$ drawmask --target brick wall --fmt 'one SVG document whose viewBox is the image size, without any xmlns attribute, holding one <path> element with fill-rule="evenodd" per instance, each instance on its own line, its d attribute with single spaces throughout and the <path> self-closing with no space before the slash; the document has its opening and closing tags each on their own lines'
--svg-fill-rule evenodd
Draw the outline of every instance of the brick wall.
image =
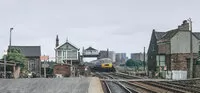
<svg viewBox="0 0 200 93">
<path fill-rule="evenodd" d="M 69 77 L 71 73 L 70 72 L 70 66 L 65 64 L 58 64 L 56 65 L 55 65 L 53 69 L 53 73 L 56 75 L 57 74 L 61 74 L 65 77 Z"/>
<path fill-rule="evenodd" d="M 200 78 L 200 65 L 195 65 L 194 68 L 194 72 L 195 70 L 194 74 L 194 78 Z"/>
<path fill-rule="evenodd" d="M 163 44 L 158 44 L 158 54 L 170 54 L 170 44 L 168 43 L 161 43 Z"/>
<path fill-rule="evenodd" d="M 189 62 L 190 54 L 191 53 L 178 53 L 174 54 L 171 54 L 171 70 L 182 70 L 187 71 L 188 69 L 188 67 L 189 63 L 187 62 Z M 194 59 L 196 59 L 197 58 L 197 54 L 194 54 Z"/>
</svg>

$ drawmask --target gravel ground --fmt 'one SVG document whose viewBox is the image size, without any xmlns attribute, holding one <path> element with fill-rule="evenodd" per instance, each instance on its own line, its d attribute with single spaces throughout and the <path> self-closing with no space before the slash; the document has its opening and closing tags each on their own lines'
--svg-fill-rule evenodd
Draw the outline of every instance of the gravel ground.
<svg viewBox="0 0 200 93">
<path fill-rule="evenodd" d="M 0 79 L 0 93 L 87 93 L 90 84 L 91 78 L 37 78 L 33 79 Z"/>
</svg>

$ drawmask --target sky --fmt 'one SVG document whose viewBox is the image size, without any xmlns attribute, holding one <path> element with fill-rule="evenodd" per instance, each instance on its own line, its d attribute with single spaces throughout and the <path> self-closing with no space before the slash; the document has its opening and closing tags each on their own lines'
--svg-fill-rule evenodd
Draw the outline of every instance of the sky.
<svg viewBox="0 0 200 93">
<path fill-rule="evenodd" d="M 75 45 L 82 49 L 82 47 L 86 48 L 91 46 L 99 50 L 106 50 L 107 48 L 118 53 L 123 52 L 130 54 L 131 53 L 143 52 L 144 47 L 148 48 L 152 31 L 154 29 L 157 31 L 167 31 L 171 29 L 177 28 L 178 25 L 182 24 L 182 21 L 192 17 L 193 25 L 193 32 L 200 32 L 200 11 L 199 0 L 0 0 L 0 40 L 1 44 L 0 49 L 0 56 L 2 56 L 4 50 L 6 50 L 9 43 L 9 30 L 12 26 L 14 29 L 12 33 L 12 45 L 27 46 L 41 46 L 41 51 L 42 55 L 49 55 L 50 57 L 54 57 L 54 52 L 56 35 L 59 35 L 60 44 L 64 43 L 67 39 Z"/>
</svg>

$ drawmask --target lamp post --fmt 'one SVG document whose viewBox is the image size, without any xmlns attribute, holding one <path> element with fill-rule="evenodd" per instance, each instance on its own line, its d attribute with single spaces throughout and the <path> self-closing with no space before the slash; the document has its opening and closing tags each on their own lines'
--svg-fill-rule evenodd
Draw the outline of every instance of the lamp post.
<svg viewBox="0 0 200 93">
<path fill-rule="evenodd" d="M 4 51 L 4 78 L 6 78 L 6 68 L 7 60 L 6 62 L 7 51 Z"/>
</svg>

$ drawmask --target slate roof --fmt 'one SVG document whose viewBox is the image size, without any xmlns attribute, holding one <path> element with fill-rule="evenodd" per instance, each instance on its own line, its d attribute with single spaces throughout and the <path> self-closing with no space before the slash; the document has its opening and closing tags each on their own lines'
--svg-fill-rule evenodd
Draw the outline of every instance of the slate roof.
<svg viewBox="0 0 200 93">
<path fill-rule="evenodd" d="M 163 37 L 163 35 L 167 34 L 165 33 L 167 32 L 155 32 L 156 39 L 159 40 Z"/>
<path fill-rule="evenodd" d="M 200 32 L 193 32 L 193 34 L 199 41 L 200 39 Z"/>
<path fill-rule="evenodd" d="M 30 57 L 34 57 L 38 56 L 36 57 L 41 56 L 41 50 L 40 46 L 12 46 L 9 48 L 16 48 L 21 50 L 21 52 L 25 55 L 23 56 Z"/>
<path fill-rule="evenodd" d="M 162 35 L 164 36 L 160 39 L 171 39 L 178 31 L 178 29 L 172 29 L 174 30 L 167 31 L 165 35 Z"/>
<path fill-rule="evenodd" d="M 85 50 L 97 50 L 91 47 L 90 47 Z"/>
<path fill-rule="evenodd" d="M 175 30 L 171 30 L 166 32 L 155 32 L 155 35 L 157 40 L 166 39 L 171 39 L 178 31 L 178 29 L 173 29 Z M 200 39 L 200 32 L 193 32 L 193 34 L 199 41 Z"/>
</svg>

